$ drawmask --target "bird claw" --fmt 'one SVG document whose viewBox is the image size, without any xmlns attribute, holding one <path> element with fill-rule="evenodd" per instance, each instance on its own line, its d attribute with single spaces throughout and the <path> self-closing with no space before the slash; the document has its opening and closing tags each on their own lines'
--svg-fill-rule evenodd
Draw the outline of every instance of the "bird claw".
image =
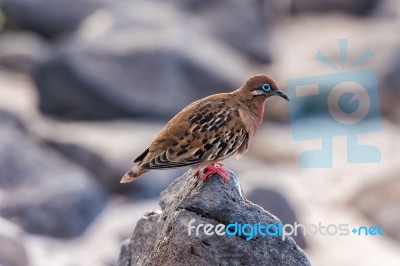
<svg viewBox="0 0 400 266">
<path fill-rule="evenodd" d="M 221 162 L 217 162 L 207 166 L 204 170 L 202 175 L 200 177 L 202 181 L 204 181 L 208 178 L 207 177 L 215 173 L 221 176 L 226 183 L 230 178 L 230 176 L 228 172 L 225 168 L 225 165 Z M 200 175 L 200 171 L 202 170 L 198 170 L 195 172 L 195 176 L 197 177 Z"/>
</svg>

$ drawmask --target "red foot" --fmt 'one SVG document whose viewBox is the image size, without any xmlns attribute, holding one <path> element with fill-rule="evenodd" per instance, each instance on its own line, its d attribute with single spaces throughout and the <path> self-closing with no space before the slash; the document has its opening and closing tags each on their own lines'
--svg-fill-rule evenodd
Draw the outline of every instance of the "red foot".
<svg viewBox="0 0 400 266">
<path fill-rule="evenodd" d="M 230 176 L 226 169 L 224 164 L 220 162 L 216 162 L 216 163 L 208 165 L 205 169 L 206 170 L 201 176 L 202 181 L 206 181 L 204 180 L 210 175 L 215 173 L 219 175 L 223 178 L 224 181 L 228 181 L 230 177 Z M 197 170 L 195 174 L 196 177 L 200 175 L 200 171 L 202 170 Z"/>
</svg>

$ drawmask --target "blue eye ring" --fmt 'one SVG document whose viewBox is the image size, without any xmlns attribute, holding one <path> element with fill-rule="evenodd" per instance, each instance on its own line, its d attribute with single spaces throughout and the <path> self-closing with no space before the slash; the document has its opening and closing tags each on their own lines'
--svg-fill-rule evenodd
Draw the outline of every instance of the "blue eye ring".
<svg viewBox="0 0 400 266">
<path fill-rule="evenodd" d="M 267 92 L 269 92 L 271 89 L 270 85 L 267 83 L 265 83 L 262 85 L 262 89 Z"/>
</svg>

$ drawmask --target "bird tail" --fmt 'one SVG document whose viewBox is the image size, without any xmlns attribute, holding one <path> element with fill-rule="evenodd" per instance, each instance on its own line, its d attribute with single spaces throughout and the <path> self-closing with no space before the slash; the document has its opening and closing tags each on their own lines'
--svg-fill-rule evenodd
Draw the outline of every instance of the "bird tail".
<svg viewBox="0 0 400 266">
<path fill-rule="evenodd" d="M 142 174 L 150 170 L 144 169 L 143 169 L 137 166 L 135 166 L 124 175 L 121 180 L 120 183 L 128 183 L 133 181 L 139 177 Z"/>
</svg>

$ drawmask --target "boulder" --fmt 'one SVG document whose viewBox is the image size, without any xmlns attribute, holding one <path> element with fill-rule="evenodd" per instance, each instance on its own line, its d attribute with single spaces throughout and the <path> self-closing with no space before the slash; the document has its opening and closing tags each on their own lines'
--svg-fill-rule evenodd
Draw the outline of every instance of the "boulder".
<svg viewBox="0 0 400 266">
<path fill-rule="evenodd" d="M 278 225 L 279 220 L 259 206 L 245 199 L 236 176 L 232 173 L 229 181 L 224 182 L 221 177 L 215 174 L 211 176 L 204 182 L 194 177 L 192 172 L 188 171 L 161 193 L 160 200 L 161 212 L 148 212 L 137 224 L 129 243 L 125 242 L 122 248 L 119 260 L 118 266 L 137 265 L 310 265 L 307 258 L 291 237 L 269 236 L 253 235 L 250 241 L 243 235 L 228 236 L 228 234 L 221 235 L 206 233 L 201 229 L 196 233 L 195 227 L 207 224 L 225 226 L 236 223 L 241 224 L 256 224 L 260 221 L 263 225 L 270 224 Z M 189 223 L 194 227 L 189 231 Z"/>
<path fill-rule="evenodd" d="M 21 122 L 10 114 L 0 110 L 0 216 L 10 220 L 18 224 L 25 230 L 32 233 L 48 235 L 56 237 L 73 237 L 82 234 L 86 228 L 101 211 L 106 202 L 107 197 L 103 189 L 94 180 L 93 176 L 82 168 L 72 163 L 53 150 L 45 147 L 21 129 Z"/>
<path fill-rule="evenodd" d="M 34 76 L 40 99 L 40 109 L 46 114 L 66 119 L 105 119 L 123 117 L 139 117 L 170 118 L 191 102 L 214 93 L 232 90 L 242 84 L 253 72 L 247 64 L 245 59 L 228 47 L 217 41 L 197 27 L 191 17 L 183 15 L 174 7 L 166 3 L 143 1 L 121 1 L 109 8 L 97 11 L 85 21 L 75 36 L 69 41 L 62 43 L 53 57 L 38 64 Z"/>
</svg>

